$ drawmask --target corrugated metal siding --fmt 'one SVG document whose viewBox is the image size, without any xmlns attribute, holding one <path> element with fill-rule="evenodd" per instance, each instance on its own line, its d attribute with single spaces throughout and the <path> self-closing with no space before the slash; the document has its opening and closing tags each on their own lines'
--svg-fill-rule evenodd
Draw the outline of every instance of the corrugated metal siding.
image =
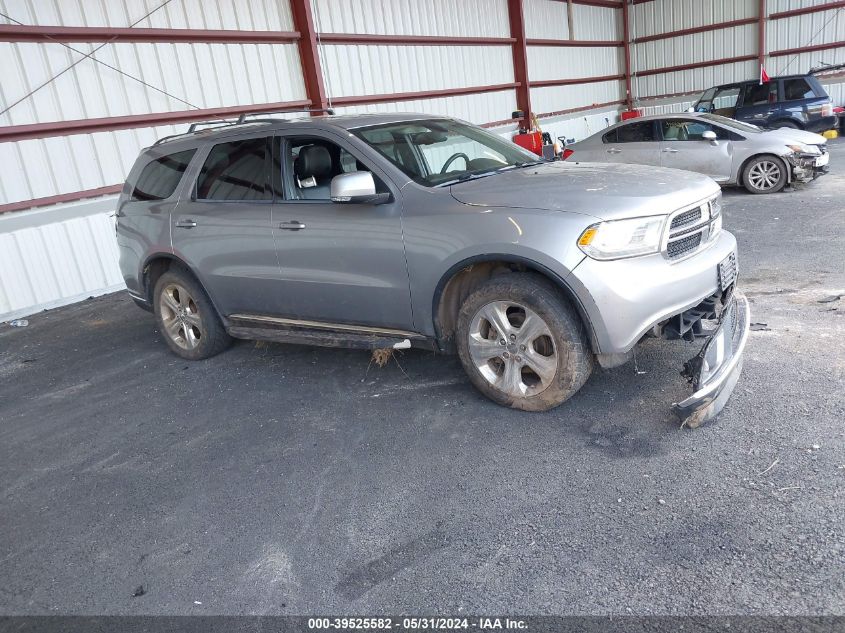
<svg viewBox="0 0 845 633">
<path fill-rule="evenodd" d="M 567 3 L 551 0 L 524 0 L 524 13 L 526 37 L 540 39 L 569 39 Z"/>
<path fill-rule="evenodd" d="M 766 41 L 767 51 L 791 49 L 807 46 L 831 43 L 845 40 L 845 11 L 841 10 L 824 11 L 775 20 L 770 20 L 767 24 Z M 766 61 L 766 68 L 769 75 L 782 74 L 799 74 L 807 72 L 811 67 L 816 66 L 822 61 L 833 64 L 845 62 L 845 47 L 786 56 L 768 57 Z M 772 2 L 769 6 L 769 13 L 811 6 L 819 3 L 790 1 L 791 2 Z"/>
<path fill-rule="evenodd" d="M 663 0 L 654 0 L 656 1 L 633 5 L 630 12 L 631 26 L 631 38 L 644 37 L 673 31 L 746 18 L 757 17 L 757 0 Z"/>
<path fill-rule="evenodd" d="M 432 90 L 509 83 L 514 82 L 513 67 L 510 46 L 458 46 L 322 45 L 321 54 L 327 91 L 332 97 Z"/>
<path fill-rule="evenodd" d="M 74 26 L 118 26 L 127 27 L 136 22 L 138 27 L 151 28 L 225 29 L 287 31 L 294 29 L 288 2 L 276 0 L 242 0 L 212 3 L 205 0 L 172 0 L 166 3 L 161 0 L 82 0 L 78 1 L 60 0 L 0 0 L 1 11 L 24 24 Z M 0 23 L 8 22 L 0 16 Z"/>
<path fill-rule="evenodd" d="M 16 102 L 45 82 L 50 82 L 0 117 L 0 126 L 183 110 L 195 107 L 206 108 L 304 99 L 305 93 L 296 45 L 183 43 L 177 44 L 137 43 L 97 44 L 70 44 L 80 52 L 75 52 L 58 43 L 0 43 L 0 58 L 11 60 L 16 70 L 3 72 L 2 100 L 6 105 Z M 83 57 L 96 49 L 95 59 L 104 63 Z"/>
<path fill-rule="evenodd" d="M 496 92 L 462 96 L 415 100 L 391 103 L 342 107 L 335 108 L 336 112 L 340 114 L 386 112 L 419 112 L 440 115 L 452 116 L 478 124 L 507 119 L 517 107 L 515 93 L 512 89 Z"/>
<path fill-rule="evenodd" d="M 624 73 L 624 50 L 618 47 L 570 47 L 528 46 L 527 51 L 529 76 L 532 81 L 581 78 L 600 76 L 618 75 Z"/>
<path fill-rule="evenodd" d="M 712 86 L 756 77 L 758 72 L 757 61 L 747 61 L 659 74 L 634 79 L 634 92 L 635 98 L 645 98 L 651 96 L 680 93 L 695 91 L 701 91 Z"/>
<path fill-rule="evenodd" d="M 532 107 L 536 113 L 547 113 L 620 100 L 624 98 L 624 81 L 609 81 L 581 85 L 532 88 L 531 93 Z"/>
<path fill-rule="evenodd" d="M 543 39 L 569 39 L 568 14 L 567 3 L 555 0 L 525 0 L 525 10 L 526 36 L 530 38 Z M 617 41 L 622 39 L 621 11 L 616 9 L 575 4 L 573 8 L 573 28 L 574 40 L 612 40 Z"/>
<path fill-rule="evenodd" d="M 38 221 L 39 212 L 32 212 L 32 226 L 9 231 L 4 226 L 9 220 L 0 217 L 0 322 L 45 309 L 77 301 L 92 295 L 103 294 L 124 287 L 118 266 L 118 251 L 114 236 L 114 222 L 109 213 L 100 211 L 94 214 L 41 225 Z"/>
<path fill-rule="evenodd" d="M 316 0 L 312 3 L 317 31 L 328 33 L 366 33 L 396 35 L 425 35 L 483 37 L 509 37 L 509 20 L 506 0 L 460 0 L 459 8 L 453 0 Z"/>
</svg>

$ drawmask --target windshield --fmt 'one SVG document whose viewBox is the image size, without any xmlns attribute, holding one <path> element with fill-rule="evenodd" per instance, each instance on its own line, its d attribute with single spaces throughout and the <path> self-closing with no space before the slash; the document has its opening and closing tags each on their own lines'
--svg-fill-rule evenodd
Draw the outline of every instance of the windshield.
<svg viewBox="0 0 845 633">
<path fill-rule="evenodd" d="M 374 148 L 416 182 L 426 186 L 442 186 L 540 162 L 539 157 L 510 142 L 477 127 L 451 120 L 437 119 L 394 123 L 352 130 L 354 134 Z"/>
<path fill-rule="evenodd" d="M 737 120 L 714 114 L 702 114 L 700 118 L 709 120 L 713 122 L 732 129 L 746 133 L 761 133 L 761 130 L 756 126 L 738 121 Z"/>
</svg>

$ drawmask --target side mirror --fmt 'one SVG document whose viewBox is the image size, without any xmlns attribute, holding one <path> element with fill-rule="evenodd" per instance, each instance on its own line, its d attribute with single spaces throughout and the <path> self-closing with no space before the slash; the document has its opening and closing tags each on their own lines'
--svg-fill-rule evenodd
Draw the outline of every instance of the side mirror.
<svg viewBox="0 0 845 633">
<path fill-rule="evenodd" d="M 708 141 L 712 144 L 717 144 L 717 137 L 716 133 L 711 130 L 707 130 L 702 133 L 702 140 Z"/>
<path fill-rule="evenodd" d="M 377 193 L 374 177 L 370 171 L 356 171 L 335 176 L 331 181 L 330 190 L 331 202 L 347 204 L 383 204 L 390 201 L 390 193 Z"/>
</svg>

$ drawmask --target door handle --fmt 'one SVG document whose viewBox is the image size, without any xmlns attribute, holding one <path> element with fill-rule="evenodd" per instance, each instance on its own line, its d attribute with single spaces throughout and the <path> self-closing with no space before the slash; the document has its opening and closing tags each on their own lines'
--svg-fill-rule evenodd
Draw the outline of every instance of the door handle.
<svg viewBox="0 0 845 633">
<path fill-rule="evenodd" d="M 606 151 L 606 152 L 612 154 L 616 154 L 621 153 L 622 150 L 615 148 L 611 148 L 607 150 Z"/>
<path fill-rule="evenodd" d="M 679 150 L 671 148 L 664 148 L 662 151 L 665 153 L 678 153 Z"/>
<path fill-rule="evenodd" d="M 176 227 L 185 228 L 193 228 L 197 226 L 197 222 L 192 219 L 179 219 L 175 224 Z"/>
<path fill-rule="evenodd" d="M 279 228 L 285 230 L 297 231 L 305 228 L 306 226 L 304 223 L 294 220 L 280 223 Z"/>
</svg>

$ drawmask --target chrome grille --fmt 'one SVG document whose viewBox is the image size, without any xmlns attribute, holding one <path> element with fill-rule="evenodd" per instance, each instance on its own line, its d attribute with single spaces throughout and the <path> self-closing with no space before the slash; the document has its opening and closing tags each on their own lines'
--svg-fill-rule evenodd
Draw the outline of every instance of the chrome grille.
<svg viewBox="0 0 845 633">
<path fill-rule="evenodd" d="M 714 220 L 720 215 L 721 208 L 718 196 L 694 207 L 680 210 L 671 217 L 665 238 L 664 256 L 672 261 L 677 261 L 690 256 L 706 245 L 715 235 L 710 235 Z"/>
<path fill-rule="evenodd" d="M 674 259 L 679 258 L 696 250 L 701 245 L 702 236 L 700 232 L 672 241 L 670 241 L 667 246 L 667 253 L 670 259 Z"/>
<path fill-rule="evenodd" d="M 700 220 L 702 216 L 702 210 L 700 206 L 682 213 L 673 219 L 670 226 L 670 231 L 675 231 L 676 229 L 683 228 L 689 225 L 694 224 Z"/>
</svg>

